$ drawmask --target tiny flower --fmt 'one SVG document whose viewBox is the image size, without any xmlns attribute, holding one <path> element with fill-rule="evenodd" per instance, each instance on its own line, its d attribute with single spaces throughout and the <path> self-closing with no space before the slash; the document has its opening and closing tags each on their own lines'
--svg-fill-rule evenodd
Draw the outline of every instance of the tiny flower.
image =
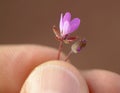
<svg viewBox="0 0 120 93">
<path fill-rule="evenodd" d="M 78 38 L 76 37 L 71 37 L 70 34 L 76 30 L 77 30 L 80 24 L 80 19 L 79 18 L 75 18 L 71 20 L 71 14 L 68 12 L 66 12 L 64 16 L 63 16 L 62 12 L 61 15 L 59 24 L 59 28 L 58 30 L 56 26 L 53 26 L 53 30 L 56 36 L 57 40 L 64 41 L 64 43 L 68 43 L 67 44 L 75 40 L 76 39 Z"/>
<path fill-rule="evenodd" d="M 69 34 L 73 32 L 79 27 L 80 23 L 80 19 L 79 18 L 75 18 L 71 20 L 71 14 L 68 12 L 67 11 L 63 17 L 63 14 L 61 14 L 60 21 L 59 25 L 60 31 L 61 36 L 64 37 Z"/>
<path fill-rule="evenodd" d="M 71 36 L 70 34 L 74 32 L 76 30 L 77 30 L 80 24 L 80 19 L 78 18 L 73 18 L 71 21 L 71 16 L 70 12 L 66 12 L 64 16 L 62 13 L 61 13 L 59 25 L 59 30 L 54 24 L 53 29 L 53 31 L 55 35 L 57 40 L 59 41 L 59 45 L 57 58 L 58 60 L 60 59 L 60 55 L 62 50 L 63 44 L 63 42 L 67 44 L 69 44 L 69 43 L 74 41 L 79 37 L 74 36 L 76 37 L 71 37 Z M 83 40 L 79 40 L 72 45 L 71 48 L 70 52 L 69 52 L 64 61 L 67 61 L 69 57 L 72 53 L 78 53 L 82 50 L 81 49 L 85 47 L 87 42 L 85 39 L 81 39 Z"/>
<path fill-rule="evenodd" d="M 85 47 L 87 42 L 84 38 L 83 40 L 80 40 L 76 42 L 72 45 L 71 49 L 73 53 L 78 53 L 82 50 L 81 49 Z"/>
</svg>

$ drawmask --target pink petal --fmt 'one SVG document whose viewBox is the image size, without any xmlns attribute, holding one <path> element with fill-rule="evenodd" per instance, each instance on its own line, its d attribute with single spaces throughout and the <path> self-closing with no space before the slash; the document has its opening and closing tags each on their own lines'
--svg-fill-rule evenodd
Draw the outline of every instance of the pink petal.
<svg viewBox="0 0 120 93">
<path fill-rule="evenodd" d="M 63 19 L 63 22 L 68 21 L 72 20 L 71 19 L 71 15 L 70 12 L 66 12 Z"/>
<path fill-rule="evenodd" d="M 70 25 L 69 21 L 65 21 L 64 24 L 63 29 L 62 36 L 65 36 L 67 33 L 68 35 L 68 33 L 70 29 Z"/>
<path fill-rule="evenodd" d="M 60 23 L 59 24 L 60 32 L 62 32 L 63 28 L 63 14 L 61 12 Z"/>
<path fill-rule="evenodd" d="M 78 30 L 78 28 L 80 24 L 80 19 L 78 18 L 74 18 L 70 23 L 70 28 L 69 33 L 71 33 L 75 31 L 77 28 Z"/>
</svg>

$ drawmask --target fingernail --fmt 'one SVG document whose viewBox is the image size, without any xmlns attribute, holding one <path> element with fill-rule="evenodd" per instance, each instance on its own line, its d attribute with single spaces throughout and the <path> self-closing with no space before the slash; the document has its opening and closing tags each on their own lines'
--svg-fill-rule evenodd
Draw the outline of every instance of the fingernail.
<svg viewBox="0 0 120 93">
<path fill-rule="evenodd" d="M 83 93 L 81 88 L 82 88 L 80 84 L 80 82 L 77 76 L 75 75 L 74 74 L 74 73 L 64 67 L 57 65 L 48 65 L 40 67 L 39 67 L 34 70 L 28 78 L 25 85 L 26 88 L 25 89 L 26 92 L 24 93 Z"/>
</svg>

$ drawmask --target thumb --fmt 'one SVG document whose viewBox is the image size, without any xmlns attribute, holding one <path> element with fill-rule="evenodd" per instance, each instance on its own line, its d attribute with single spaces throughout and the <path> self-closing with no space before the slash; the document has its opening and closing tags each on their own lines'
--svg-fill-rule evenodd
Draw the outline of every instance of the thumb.
<svg viewBox="0 0 120 93">
<path fill-rule="evenodd" d="M 40 65 L 34 69 L 27 79 L 26 80 L 22 88 L 20 93 L 88 93 L 88 88 L 86 83 L 84 79 L 80 74 L 78 70 L 70 64 L 66 62 L 58 61 L 51 61 L 47 62 L 43 63 L 45 64 Z"/>
</svg>

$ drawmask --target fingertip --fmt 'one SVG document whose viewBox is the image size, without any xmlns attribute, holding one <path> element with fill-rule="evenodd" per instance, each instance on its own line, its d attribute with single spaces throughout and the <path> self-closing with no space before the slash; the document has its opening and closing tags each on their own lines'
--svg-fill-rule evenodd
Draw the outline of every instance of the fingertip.
<svg viewBox="0 0 120 93">
<path fill-rule="evenodd" d="M 38 92 L 45 93 L 88 93 L 88 89 L 86 83 L 84 79 L 80 74 L 78 70 L 73 66 L 70 64 L 66 62 L 54 60 L 53 61 L 49 61 L 44 63 L 43 64 L 36 67 L 29 76 L 26 80 L 22 88 L 20 93 L 40 93 Z"/>
</svg>

